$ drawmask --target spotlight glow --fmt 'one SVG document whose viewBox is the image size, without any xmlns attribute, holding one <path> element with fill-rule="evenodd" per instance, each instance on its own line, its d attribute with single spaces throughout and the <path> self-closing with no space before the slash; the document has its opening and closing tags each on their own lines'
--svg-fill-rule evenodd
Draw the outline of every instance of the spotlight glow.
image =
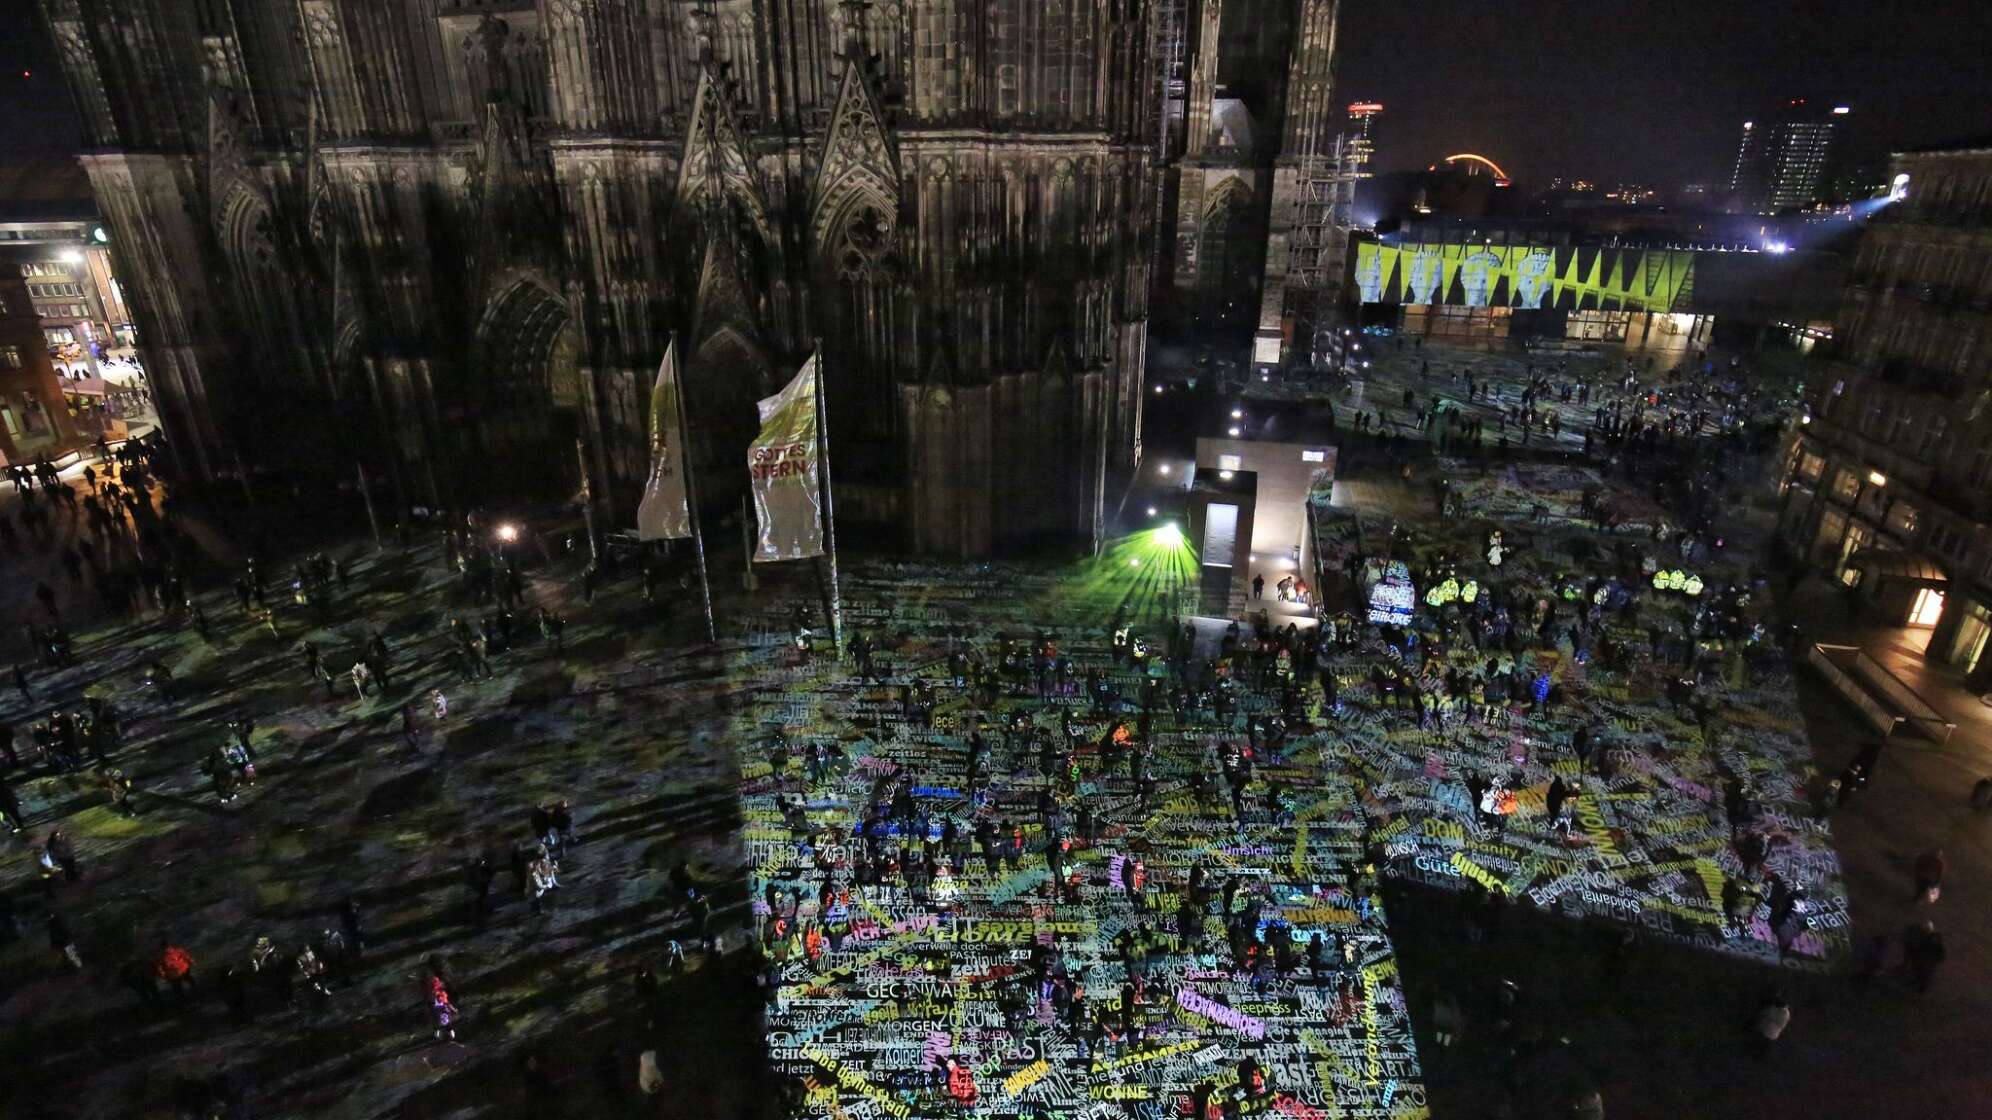
<svg viewBox="0 0 1992 1120">
<path fill-rule="evenodd" d="M 506 523 L 496 527 L 495 534 L 498 539 L 506 543 L 511 543 L 517 541 L 521 532 L 516 524 Z"/>
<path fill-rule="evenodd" d="M 1242 419 L 1243 414 L 1241 409 L 1233 409 L 1230 414 L 1232 419 Z"/>
<path fill-rule="evenodd" d="M 1241 429 L 1235 426 L 1228 428 L 1228 435 L 1235 438 L 1241 435 Z"/>
<path fill-rule="evenodd" d="M 1181 546 L 1183 542 L 1182 531 L 1174 522 L 1163 525 L 1157 532 L 1158 543 L 1170 548 L 1176 548 Z"/>
<path fill-rule="evenodd" d="M 1151 506 L 1147 507 L 1148 516 L 1152 517 L 1157 515 L 1158 511 L 1157 507 Z"/>
</svg>

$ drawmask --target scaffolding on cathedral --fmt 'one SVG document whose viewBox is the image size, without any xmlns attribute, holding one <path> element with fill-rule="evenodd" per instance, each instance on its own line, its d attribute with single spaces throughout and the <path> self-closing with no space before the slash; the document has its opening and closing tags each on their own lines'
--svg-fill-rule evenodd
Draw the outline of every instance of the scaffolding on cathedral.
<svg viewBox="0 0 1992 1120">
<path fill-rule="evenodd" d="M 1339 312 L 1343 298 L 1349 234 L 1353 224 L 1355 185 L 1361 173 L 1361 152 L 1344 137 L 1336 136 L 1325 152 L 1307 152 L 1297 162 L 1299 182 L 1293 196 L 1293 232 L 1288 301 L 1295 347 L 1306 345 L 1305 360 L 1293 363 L 1315 368 L 1340 364 L 1345 352 Z"/>
</svg>

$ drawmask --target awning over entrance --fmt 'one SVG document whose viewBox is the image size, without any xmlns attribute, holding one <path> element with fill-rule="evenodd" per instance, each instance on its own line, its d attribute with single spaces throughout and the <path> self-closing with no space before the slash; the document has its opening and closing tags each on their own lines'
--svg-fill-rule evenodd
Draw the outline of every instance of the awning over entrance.
<svg viewBox="0 0 1992 1120">
<path fill-rule="evenodd" d="M 1894 549 L 1860 549 L 1847 560 L 1845 567 L 1851 570 L 1858 570 L 1871 579 L 1889 578 L 1902 580 L 1916 586 L 1938 588 L 1946 586 L 1949 579 L 1936 562 L 1924 554 Z"/>
</svg>

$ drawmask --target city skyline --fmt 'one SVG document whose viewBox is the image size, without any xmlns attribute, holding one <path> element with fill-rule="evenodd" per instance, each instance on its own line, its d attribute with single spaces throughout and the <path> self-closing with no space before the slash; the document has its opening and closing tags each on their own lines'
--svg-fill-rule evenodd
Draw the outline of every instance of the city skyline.
<svg viewBox="0 0 1992 1120">
<path fill-rule="evenodd" d="M 1959 3 L 1918 4 L 1923 19 L 1877 20 L 1872 6 L 1833 0 L 1807 6 L 1786 1 L 1734 6 L 1693 0 L 1661 12 L 1627 12 L 1628 6 L 1506 5 L 1495 8 L 1440 0 L 1420 6 L 1345 5 L 1337 74 L 1343 101 L 1381 101 L 1387 109 L 1376 145 L 1376 172 L 1419 169 L 1450 153 L 1473 150 L 1493 157 L 1524 185 L 1538 185 L 1557 175 L 1645 183 L 1727 182 L 1740 123 L 1795 96 L 1849 105 L 1845 151 L 1856 157 L 1936 144 L 1991 130 L 1992 118 L 1982 107 L 1992 96 L 1992 79 L 1977 62 L 1992 45 L 1992 30 Z M 1505 83 L 1514 74 L 1528 74 L 1531 86 L 1519 93 Z M 1554 116 L 1562 105 L 1574 112 L 1565 124 Z"/>
<path fill-rule="evenodd" d="M 1667 185 L 1727 182 L 1739 123 L 1797 96 L 1851 106 L 1842 141 L 1846 157 L 1874 159 L 1893 151 L 1940 144 L 1992 130 L 1992 78 L 1976 62 L 1992 48 L 1992 29 L 1957 2 L 1924 3 L 1922 20 L 1875 21 L 1871 7 L 1838 0 L 1803 7 L 1808 25 L 1848 30 L 1820 37 L 1776 31 L 1799 22 L 1801 5 L 1784 0 L 1735 8 L 1708 0 L 1687 0 L 1687 19 L 1537 5 L 1508 6 L 1491 12 L 1453 0 L 1441 0 L 1418 8 L 1348 5 L 1341 10 L 1336 97 L 1342 101 L 1380 101 L 1388 107 L 1371 170 L 1380 173 L 1421 168 L 1454 151 L 1485 151 L 1531 188 L 1558 176 Z M 69 152 L 79 148 L 82 134 L 52 46 L 29 4 L 0 10 L 0 151 Z M 1518 95 L 1499 87 L 1509 63 L 1491 63 L 1476 74 L 1476 59 L 1505 59 L 1553 38 L 1582 44 L 1588 59 L 1567 51 L 1557 67 L 1530 66 L 1531 90 Z M 1584 110 L 1567 128 L 1543 128 L 1540 122 L 1561 103 Z M 1624 144 L 1618 123 L 1645 119 L 1641 144 Z M 1424 63 L 1406 66 L 1406 44 L 1416 44 Z M 1675 119 L 1653 112 L 1671 97 Z M 1686 80 L 1699 82 L 1699 96 L 1677 88 Z"/>
</svg>

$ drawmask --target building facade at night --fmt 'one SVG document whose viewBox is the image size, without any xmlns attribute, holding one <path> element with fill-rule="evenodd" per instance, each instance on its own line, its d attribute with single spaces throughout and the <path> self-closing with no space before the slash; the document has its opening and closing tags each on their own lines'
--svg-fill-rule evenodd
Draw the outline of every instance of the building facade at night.
<svg viewBox="0 0 1992 1120">
<path fill-rule="evenodd" d="M 0 457 L 8 464 L 32 463 L 39 456 L 55 457 L 84 444 L 73 421 L 46 342 L 46 336 L 18 250 L 0 249 Z"/>
<path fill-rule="evenodd" d="M 145 3 L 51 0 L 43 6 L 96 151 L 83 157 L 118 248 L 168 426 L 196 470 L 276 460 L 303 447 L 330 456 L 350 431 L 371 431 L 407 501 L 430 504 L 576 487 L 576 438 L 608 517 L 626 519 L 647 465 L 647 392 L 668 338 L 677 335 L 706 495 L 743 483 L 756 399 L 778 389 L 819 341 L 826 360 L 833 453 L 845 517 L 904 525 L 913 548 L 971 554 L 1029 538 L 1094 534 L 1107 475 L 1137 455 L 1155 200 L 1156 71 L 1144 4 L 1029 0 L 974 7 L 949 0 L 725 2 L 522 0 L 216 0 Z"/>
<path fill-rule="evenodd" d="M 1833 152 L 1834 140 L 1839 121 L 1850 112 L 1845 106 L 1813 106 L 1804 99 L 1795 99 L 1782 106 L 1773 117 L 1744 122 L 1730 182 L 1731 203 L 1745 213 L 1771 214 L 1811 204 L 1821 198 Z"/>
<path fill-rule="evenodd" d="M 1801 426 L 1787 465 L 1780 538 L 1809 564 L 1854 590 L 1885 621 L 1928 631 L 1926 656 L 1963 672 L 1977 688 L 1992 687 L 1992 659 L 1983 657 L 1992 627 L 1992 356 L 1992 137 L 1980 144 L 1896 155 L 1892 165 L 1901 198 L 1882 210 L 1862 237 L 1836 327 L 1835 358 L 1812 392 L 1809 422 Z"/>
<path fill-rule="evenodd" d="M 903 528 L 903 543 L 923 551 L 974 555 L 1031 539 L 1097 536 L 1108 480 L 1136 463 L 1152 293 L 1287 290 L 1281 223 L 1329 120 L 1333 0 L 694 0 L 151 0 L 41 0 L 93 149 L 82 158 L 106 217 L 169 433 L 195 472 L 372 454 L 408 503 L 445 505 L 537 488 L 571 494 L 579 481 L 575 441 L 609 521 L 627 520 L 647 466 L 647 391 L 668 338 L 678 338 L 703 495 L 718 505 L 743 481 L 756 399 L 777 389 L 821 342 L 841 515 Z M 1280 59 L 1267 102 L 1287 106 L 1246 151 L 1224 149 L 1214 113 L 1221 28 L 1244 28 L 1253 11 L 1276 13 L 1295 41 L 1260 34 L 1237 47 Z M 1187 60 L 1186 81 L 1170 84 L 1170 54 Z M 1184 121 L 1164 142 L 1165 101 Z M 1178 242 L 1158 257 L 1158 229 Z M 1248 339 L 1261 308 L 1241 314 Z"/>
<path fill-rule="evenodd" d="M 1344 136 L 1346 118 L 1333 101 L 1336 0 L 1163 0 L 1158 9 L 1167 81 L 1162 135 L 1161 328 L 1166 339 L 1248 357 L 1255 367 L 1314 365 L 1335 359 L 1340 317 L 1355 171 Z"/>
<path fill-rule="evenodd" d="M 26 267 L 29 294 L 41 319 L 49 350 L 58 367 L 81 373 L 92 368 L 97 352 L 131 345 L 134 331 L 108 248 L 108 231 L 99 218 L 88 180 L 74 160 L 66 157 L 18 157 L 0 167 L 0 248 Z"/>
</svg>

